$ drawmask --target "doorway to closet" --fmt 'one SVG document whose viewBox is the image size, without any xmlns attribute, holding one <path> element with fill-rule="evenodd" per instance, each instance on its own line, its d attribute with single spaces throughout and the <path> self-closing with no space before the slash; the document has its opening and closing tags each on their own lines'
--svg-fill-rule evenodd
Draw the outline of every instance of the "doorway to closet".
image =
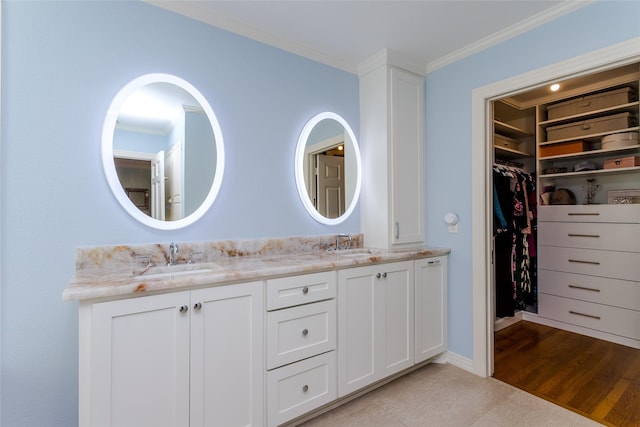
<svg viewBox="0 0 640 427">
<path fill-rule="evenodd" d="M 472 245 L 473 331 L 473 346 L 470 370 L 481 376 L 491 376 L 493 372 L 494 320 L 494 305 L 492 263 L 492 220 L 493 216 L 492 197 L 492 184 L 489 174 L 493 160 L 493 147 L 486 142 L 493 139 L 493 129 L 491 103 L 496 100 L 542 87 L 555 80 L 577 77 L 640 62 L 640 40 L 636 38 L 613 45 L 497 82 L 472 90 L 472 142 L 471 146 L 472 174 L 475 178 L 472 182 L 472 215 L 474 222 L 472 229 Z"/>
</svg>

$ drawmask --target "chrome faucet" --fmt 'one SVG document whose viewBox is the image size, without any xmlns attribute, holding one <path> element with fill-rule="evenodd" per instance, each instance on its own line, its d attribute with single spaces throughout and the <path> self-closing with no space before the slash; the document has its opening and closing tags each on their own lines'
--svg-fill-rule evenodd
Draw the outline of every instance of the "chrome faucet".
<svg viewBox="0 0 640 427">
<path fill-rule="evenodd" d="M 349 249 L 351 245 L 352 241 L 352 234 L 341 233 L 336 236 L 336 241 L 335 250 Z M 345 247 L 341 247 L 340 244 L 340 238 L 344 238 L 348 239 L 347 243 Z"/>
<path fill-rule="evenodd" d="M 168 265 L 172 265 L 176 264 L 176 255 L 179 251 L 179 246 L 175 243 L 171 242 L 169 246 L 169 260 Z"/>
</svg>

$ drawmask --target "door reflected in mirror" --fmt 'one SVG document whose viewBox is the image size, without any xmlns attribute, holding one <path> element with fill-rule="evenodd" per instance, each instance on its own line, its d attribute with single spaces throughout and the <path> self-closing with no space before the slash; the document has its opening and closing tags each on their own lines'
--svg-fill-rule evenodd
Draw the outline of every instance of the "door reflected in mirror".
<svg viewBox="0 0 640 427">
<path fill-rule="evenodd" d="M 346 122 L 339 116 L 333 113 L 321 113 L 310 120 L 305 126 L 298 142 L 296 153 L 296 178 L 300 197 L 305 207 L 312 217 L 322 223 L 329 224 L 336 224 L 344 221 L 354 209 L 359 194 L 360 184 L 360 159 L 358 146 L 354 134 Z"/>
<path fill-rule="evenodd" d="M 219 189 L 224 165 L 224 157 L 221 133 L 215 115 L 202 95 L 188 83 L 173 76 L 163 75 L 147 75 L 136 80 L 125 87 L 115 99 L 105 121 L 103 133 L 103 165 L 113 192 L 127 211 L 142 222 L 155 228 L 168 229 L 179 228 L 195 221 L 208 209 Z"/>
</svg>

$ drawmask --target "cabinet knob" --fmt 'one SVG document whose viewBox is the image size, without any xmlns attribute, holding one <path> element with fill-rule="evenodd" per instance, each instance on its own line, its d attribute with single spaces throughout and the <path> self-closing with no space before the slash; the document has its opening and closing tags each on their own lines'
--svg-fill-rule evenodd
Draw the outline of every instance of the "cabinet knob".
<svg viewBox="0 0 640 427">
<path fill-rule="evenodd" d="M 202 307 L 202 303 L 200 302 L 196 302 L 198 303 L 195 303 L 193 307 L 195 311 L 196 310 L 200 310 Z"/>
<path fill-rule="evenodd" d="M 387 272 L 384 272 L 382 275 L 383 278 L 386 278 L 387 276 Z"/>
<path fill-rule="evenodd" d="M 377 273 L 375 277 L 379 279 L 380 277 L 381 279 L 381 274 L 379 273 Z"/>
<path fill-rule="evenodd" d="M 184 313 L 188 311 L 188 307 L 187 305 L 183 305 L 179 307 L 179 311 L 180 313 Z"/>
<path fill-rule="evenodd" d="M 309 386 L 308 385 L 304 385 L 302 388 L 302 390 L 305 394 L 309 389 Z"/>
<path fill-rule="evenodd" d="M 309 290 L 309 288 L 308 287 L 304 287 L 302 290 L 303 294 L 306 294 L 304 295 L 308 294 Z"/>
<path fill-rule="evenodd" d="M 306 328 L 302 330 L 302 334 L 303 336 L 307 336 L 309 332 L 308 329 L 307 330 Z"/>
</svg>

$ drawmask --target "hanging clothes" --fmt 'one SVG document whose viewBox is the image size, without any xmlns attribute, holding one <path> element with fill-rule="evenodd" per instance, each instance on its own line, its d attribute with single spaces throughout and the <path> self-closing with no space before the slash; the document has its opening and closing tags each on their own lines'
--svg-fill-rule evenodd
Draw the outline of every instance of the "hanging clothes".
<svg viewBox="0 0 640 427">
<path fill-rule="evenodd" d="M 536 311 L 537 293 L 535 251 L 536 231 L 536 211 L 535 178 L 530 174 L 519 168 L 507 165 L 495 164 L 493 168 L 494 198 L 494 250 L 496 310 L 496 317 L 510 317 L 520 310 Z"/>
</svg>

